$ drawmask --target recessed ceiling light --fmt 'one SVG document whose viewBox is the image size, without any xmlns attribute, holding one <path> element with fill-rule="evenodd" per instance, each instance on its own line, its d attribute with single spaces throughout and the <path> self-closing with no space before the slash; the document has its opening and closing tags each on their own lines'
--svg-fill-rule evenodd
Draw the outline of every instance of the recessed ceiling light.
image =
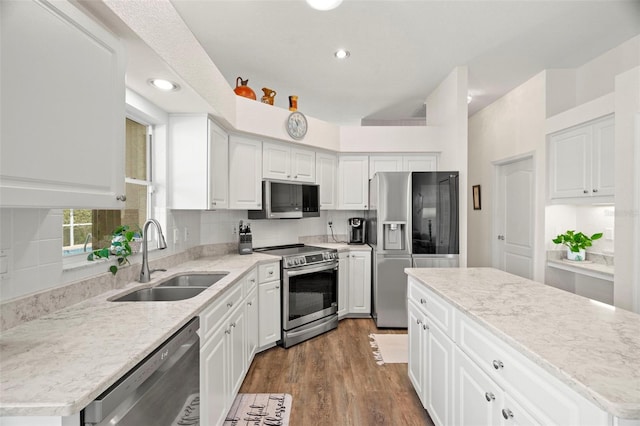
<svg viewBox="0 0 640 426">
<path fill-rule="evenodd" d="M 345 59 L 349 57 L 350 56 L 350 52 L 344 49 L 338 49 L 334 54 L 334 56 L 338 59 Z"/>
<path fill-rule="evenodd" d="M 178 84 L 168 80 L 162 79 L 151 79 L 147 81 L 150 85 L 160 90 L 165 91 L 175 91 L 180 89 L 180 86 Z"/>
<path fill-rule="evenodd" d="M 324 11 L 335 9 L 337 7 L 341 4 L 343 0 L 306 0 L 310 7 L 317 10 Z"/>
</svg>

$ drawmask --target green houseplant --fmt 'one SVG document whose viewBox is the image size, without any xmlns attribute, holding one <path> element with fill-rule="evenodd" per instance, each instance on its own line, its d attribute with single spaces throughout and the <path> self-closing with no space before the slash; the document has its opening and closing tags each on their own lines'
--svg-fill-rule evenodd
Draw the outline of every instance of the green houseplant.
<svg viewBox="0 0 640 426">
<path fill-rule="evenodd" d="M 585 260 L 585 249 L 592 246 L 592 241 L 599 239 L 604 235 L 601 233 L 595 233 L 589 237 L 581 232 L 577 232 L 574 230 L 568 230 L 563 234 L 559 234 L 552 242 L 556 244 L 561 244 L 567 246 L 567 259 L 572 260 L 581 261 Z"/>
<path fill-rule="evenodd" d="M 132 244 L 135 244 L 140 237 L 140 231 L 132 231 L 128 225 L 123 225 L 116 228 L 112 233 L 111 246 L 96 250 L 88 255 L 87 260 L 92 261 L 96 259 L 103 258 L 107 259 L 112 255 L 116 257 L 117 265 L 113 265 L 109 267 L 109 271 L 114 275 L 118 272 L 118 266 L 122 266 L 129 263 L 128 257 L 133 253 Z"/>
</svg>

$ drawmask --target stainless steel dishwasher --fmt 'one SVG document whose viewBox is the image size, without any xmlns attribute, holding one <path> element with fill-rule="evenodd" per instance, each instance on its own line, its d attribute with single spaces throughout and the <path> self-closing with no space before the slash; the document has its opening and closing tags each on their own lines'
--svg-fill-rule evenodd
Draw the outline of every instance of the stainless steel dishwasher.
<svg viewBox="0 0 640 426">
<path fill-rule="evenodd" d="M 169 426 L 173 424 L 188 425 L 199 425 L 199 338 L 197 332 L 200 320 L 196 317 L 168 339 L 160 346 L 83 410 L 84 426 L 104 426 L 108 425 L 129 426 Z"/>
</svg>

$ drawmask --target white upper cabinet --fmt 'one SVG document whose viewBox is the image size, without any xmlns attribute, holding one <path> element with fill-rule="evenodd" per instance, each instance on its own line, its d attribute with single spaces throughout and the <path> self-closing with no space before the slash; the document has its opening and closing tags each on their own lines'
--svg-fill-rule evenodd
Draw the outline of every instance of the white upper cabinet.
<svg viewBox="0 0 640 426">
<path fill-rule="evenodd" d="M 614 116 L 609 116 L 550 135 L 549 142 L 549 165 L 550 195 L 551 199 L 606 197 L 612 198 L 614 194 L 614 155 L 615 149 Z"/>
<path fill-rule="evenodd" d="M 252 210 L 261 209 L 262 201 L 262 142 L 238 136 L 231 135 L 229 141 L 229 208 L 240 210 Z"/>
<path fill-rule="evenodd" d="M 340 155 L 338 166 L 338 201 L 339 199 L 338 209 L 353 210 L 364 210 L 368 208 L 368 156 L 358 155 Z"/>
<path fill-rule="evenodd" d="M 229 147 L 228 134 L 204 114 L 196 115 L 171 115 L 169 123 L 170 138 L 169 143 L 169 168 L 170 204 L 173 209 L 227 209 L 229 204 L 228 175 L 228 155 Z"/>
<path fill-rule="evenodd" d="M 125 203 L 116 199 L 124 193 L 125 93 L 123 49 L 118 39 L 98 25 L 69 2 L 1 1 L 0 6 L 1 117 L 0 198 L 3 207 L 98 208 L 121 209 Z"/>
<path fill-rule="evenodd" d="M 316 155 L 316 182 L 319 186 L 320 196 L 320 210 L 334 210 L 337 206 L 337 156 L 333 154 L 323 153 L 318 152 Z"/>
<path fill-rule="evenodd" d="M 399 171 L 411 172 L 412 171 L 437 171 L 437 154 L 374 154 L 369 156 L 369 179 L 371 179 L 376 172 Z"/>
<path fill-rule="evenodd" d="M 272 179 L 296 181 L 314 183 L 316 178 L 315 173 L 315 151 L 296 147 L 289 144 L 285 144 L 269 142 L 263 142 L 263 178 Z"/>
</svg>

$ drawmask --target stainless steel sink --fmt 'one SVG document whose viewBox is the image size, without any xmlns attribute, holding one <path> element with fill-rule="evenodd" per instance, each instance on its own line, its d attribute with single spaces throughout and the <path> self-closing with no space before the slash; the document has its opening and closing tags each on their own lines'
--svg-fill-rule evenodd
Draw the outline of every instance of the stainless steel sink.
<svg viewBox="0 0 640 426">
<path fill-rule="evenodd" d="M 217 272 L 215 273 L 203 273 L 199 274 L 193 273 L 178 275 L 160 283 L 153 287 L 141 289 L 116 298 L 111 301 L 115 302 L 140 302 L 163 301 L 176 301 L 188 299 L 196 296 L 221 279 L 228 275 L 228 272 Z"/>
<path fill-rule="evenodd" d="M 138 302 L 161 301 L 176 301 L 188 299 L 194 297 L 208 288 L 206 287 L 152 287 L 138 290 L 112 300 L 115 302 Z"/>
<path fill-rule="evenodd" d="M 228 272 L 218 272 L 216 273 L 194 274 L 184 274 L 173 277 L 166 281 L 164 281 L 155 287 L 209 287 L 221 279 L 228 275 Z"/>
</svg>

